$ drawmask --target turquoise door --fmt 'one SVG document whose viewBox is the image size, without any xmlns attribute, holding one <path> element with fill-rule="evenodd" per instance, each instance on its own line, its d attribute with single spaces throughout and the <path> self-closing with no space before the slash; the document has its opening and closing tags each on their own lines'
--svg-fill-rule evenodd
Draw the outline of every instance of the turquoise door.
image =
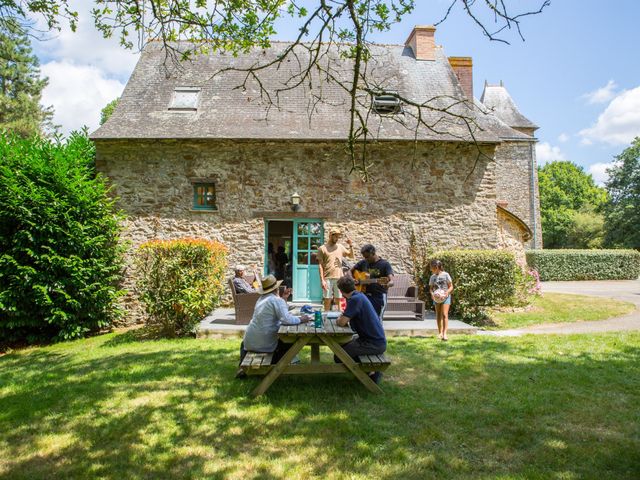
<svg viewBox="0 0 640 480">
<path fill-rule="evenodd" d="M 293 300 L 299 302 L 319 302 L 322 298 L 322 290 L 319 275 L 319 269 L 316 256 L 317 250 L 324 242 L 323 224 L 321 220 L 311 219 L 295 219 L 293 222 L 293 266 L 292 270 L 293 277 L 292 281 L 293 285 Z"/>
</svg>

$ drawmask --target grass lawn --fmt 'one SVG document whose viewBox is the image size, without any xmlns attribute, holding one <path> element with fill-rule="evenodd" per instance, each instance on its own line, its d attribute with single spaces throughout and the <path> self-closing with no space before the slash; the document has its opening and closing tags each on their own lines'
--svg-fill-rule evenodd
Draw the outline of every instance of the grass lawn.
<svg viewBox="0 0 640 480">
<path fill-rule="evenodd" d="M 110 479 L 214 478 L 227 479 L 429 479 L 433 478 L 540 479 L 637 479 L 640 471 L 640 332 L 584 336 L 529 336 L 513 338 L 458 336 L 446 344 L 431 338 L 391 338 L 388 351 L 394 362 L 383 379 L 384 396 L 369 395 L 359 383 L 344 376 L 285 377 L 276 382 L 264 398 L 252 399 L 247 396 L 258 379 L 233 380 L 239 340 L 185 340 L 140 342 L 129 332 L 11 353 L 0 358 L 0 478 L 15 479 L 65 478 Z"/>
<path fill-rule="evenodd" d="M 516 312 L 507 312 L 493 311 L 490 315 L 492 320 L 496 325 L 492 328 L 509 329 L 538 324 L 604 320 L 610 318 L 625 315 L 634 311 L 635 307 L 632 303 L 610 299 L 579 295 L 555 293 L 546 293 L 543 295 L 535 298 L 531 310 Z"/>
</svg>

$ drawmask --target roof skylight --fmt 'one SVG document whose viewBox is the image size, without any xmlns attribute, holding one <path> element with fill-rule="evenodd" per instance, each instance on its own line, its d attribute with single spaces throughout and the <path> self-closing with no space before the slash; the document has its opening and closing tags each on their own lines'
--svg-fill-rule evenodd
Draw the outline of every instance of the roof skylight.
<svg viewBox="0 0 640 480">
<path fill-rule="evenodd" d="M 175 87 L 173 95 L 169 108 L 169 110 L 185 111 L 196 111 L 200 92 L 200 87 Z"/>
</svg>

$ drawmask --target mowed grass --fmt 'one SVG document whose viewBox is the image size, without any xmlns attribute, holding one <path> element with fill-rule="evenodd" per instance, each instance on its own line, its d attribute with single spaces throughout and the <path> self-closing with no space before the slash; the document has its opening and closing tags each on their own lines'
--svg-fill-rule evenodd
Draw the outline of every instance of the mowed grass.
<svg viewBox="0 0 640 480">
<path fill-rule="evenodd" d="M 502 329 L 507 329 L 539 324 L 603 320 L 632 313 L 636 307 L 631 303 L 599 297 L 556 293 L 547 293 L 534 299 L 531 307 L 525 311 L 508 312 L 504 311 L 492 311 L 490 316 L 496 327 Z"/>
<path fill-rule="evenodd" d="M 388 352 L 394 362 L 383 379 L 384 396 L 370 395 L 357 381 L 345 376 L 281 377 L 263 398 L 253 399 L 248 396 L 258 379 L 234 380 L 239 340 L 203 340 L 139 341 L 129 332 L 11 353 L 0 358 L 0 479 L 205 479 L 429 479 L 433 478 L 538 479 L 637 479 L 640 471 L 640 333 L 623 333 L 588 336 L 529 336 L 514 338 L 455 336 L 446 344 L 430 338 L 391 338 Z"/>
</svg>

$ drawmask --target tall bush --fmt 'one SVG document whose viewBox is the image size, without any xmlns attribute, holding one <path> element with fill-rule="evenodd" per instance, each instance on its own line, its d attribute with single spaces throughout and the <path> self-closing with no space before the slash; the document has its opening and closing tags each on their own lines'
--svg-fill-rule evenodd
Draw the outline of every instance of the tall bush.
<svg viewBox="0 0 640 480">
<path fill-rule="evenodd" d="M 110 325 L 120 315 L 116 300 L 122 293 L 118 288 L 123 267 L 122 248 L 119 244 L 119 218 L 105 182 L 94 170 L 94 145 L 84 134 L 75 133 L 65 142 L 36 138 L 23 140 L 15 136 L 0 135 L 0 341 L 39 341 L 77 338 Z"/>
<path fill-rule="evenodd" d="M 516 261 L 514 254 L 507 251 L 485 250 L 451 250 L 447 251 L 434 252 L 430 258 L 442 260 L 445 270 L 451 275 L 454 286 L 454 290 L 452 294 L 452 313 L 467 321 L 477 321 L 486 317 L 486 311 L 487 307 L 510 305 L 523 302 L 518 294 L 522 288 L 530 289 L 527 274 L 522 272 Z M 424 293 L 424 300 L 431 304 L 431 299 L 428 294 L 428 284 L 431 273 L 427 264 L 423 261 L 421 273 L 416 278 L 422 285 L 421 289 Z"/>
<path fill-rule="evenodd" d="M 476 250 L 455 251 L 436 252 L 435 257 L 441 260 L 452 277 L 455 289 L 453 297 L 452 307 L 455 313 L 464 319 L 472 320 L 486 317 L 486 307 L 509 305 L 513 303 L 520 269 L 517 264 L 514 254 L 508 251 Z"/>
<path fill-rule="evenodd" d="M 145 243 L 138 249 L 136 261 L 138 294 L 147 314 L 147 324 L 160 335 L 171 337 L 188 335 L 205 315 L 218 305 L 224 290 L 224 275 L 227 265 L 227 248 L 220 243 L 199 239 L 180 239 L 166 241 L 156 240 Z"/>
<path fill-rule="evenodd" d="M 599 280 L 636 280 L 640 275 L 640 252 L 633 250 L 532 250 L 525 252 L 528 265 L 539 272 L 541 280 L 546 281 Z"/>
</svg>

